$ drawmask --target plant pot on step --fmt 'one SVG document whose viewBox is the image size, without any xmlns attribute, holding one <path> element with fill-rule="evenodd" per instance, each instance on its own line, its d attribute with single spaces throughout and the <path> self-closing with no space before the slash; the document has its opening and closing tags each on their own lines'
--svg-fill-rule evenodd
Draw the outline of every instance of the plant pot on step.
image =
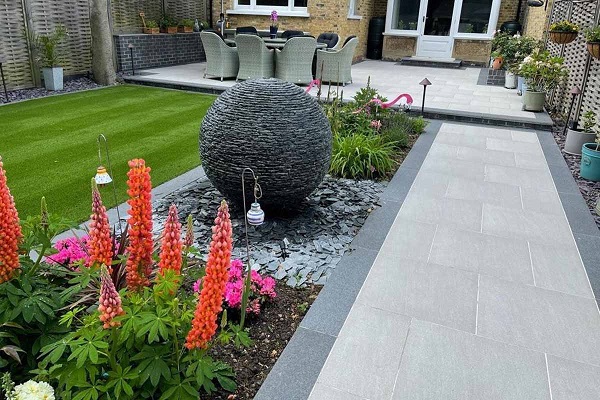
<svg viewBox="0 0 600 400">
<path fill-rule="evenodd" d="M 587 42 L 587 49 L 588 51 L 594 58 L 599 59 L 600 59 L 600 42 Z"/>
<path fill-rule="evenodd" d="M 582 155 L 582 148 L 584 144 L 594 141 L 595 137 L 595 133 L 588 133 L 578 130 L 568 129 L 566 138 L 565 142 L 564 151 L 569 154 L 578 155 Z"/>
<path fill-rule="evenodd" d="M 160 29 L 158 28 L 144 28 L 144 33 L 147 34 L 158 34 L 160 33 Z"/>
<path fill-rule="evenodd" d="M 44 85 L 47 90 L 57 91 L 63 90 L 63 67 L 47 67 L 42 69 L 43 71 Z"/>
<path fill-rule="evenodd" d="M 494 70 L 498 70 L 502 67 L 503 63 L 503 57 L 495 57 L 492 63 L 492 67 Z"/>
<path fill-rule="evenodd" d="M 270 38 L 275 39 L 277 36 L 278 26 L 273 26 L 272 24 L 269 28 L 270 34 Z"/>
<path fill-rule="evenodd" d="M 578 32 L 570 32 L 554 31 L 550 31 L 549 33 L 549 37 L 552 42 L 559 44 L 565 44 L 569 43 L 573 41 L 577 38 Z"/>
<path fill-rule="evenodd" d="M 505 83 L 504 87 L 508 89 L 513 89 L 517 88 L 517 78 L 516 74 L 507 71 L 505 75 Z"/>
<path fill-rule="evenodd" d="M 539 112 L 544 110 L 545 100 L 546 96 L 546 92 L 537 92 L 526 89 L 523 95 L 523 99 L 524 109 L 527 111 Z"/>
<path fill-rule="evenodd" d="M 192 33 L 193 31 L 193 27 L 184 26 L 180 26 L 179 28 L 178 26 L 178 33 Z"/>
<path fill-rule="evenodd" d="M 597 143 L 585 143 L 582 148 L 582 154 L 580 170 L 580 176 L 585 179 L 598 182 L 600 179 L 600 151 L 595 150 L 600 148 Z"/>
<path fill-rule="evenodd" d="M 162 28 L 161 28 L 160 32 L 162 33 L 173 34 L 177 33 L 177 29 L 179 29 L 175 26 L 172 27 Z"/>
<path fill-rule="evenodd" d="M 523 93 L 523 92 L 525 84 L 525 78 L 518 76 L 517 79 L 517 93 L 520 97 Z"/>
</svg>

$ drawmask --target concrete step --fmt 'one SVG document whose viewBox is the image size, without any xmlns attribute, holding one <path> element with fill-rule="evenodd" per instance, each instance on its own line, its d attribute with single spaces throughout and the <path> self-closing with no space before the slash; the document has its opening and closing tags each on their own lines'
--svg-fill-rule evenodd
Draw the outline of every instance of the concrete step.
<svg viewBox="0 0 600 400">
<path fill-rule="evenodd" d="M 462 65 L 462 60 L 456 59 L 433 59 L 429 58 L 409 57 L 403 57 L 399 63 L 400 65 L 415 66 L 425 67 L 448 68 L 460 68 Z"/>
</svg>

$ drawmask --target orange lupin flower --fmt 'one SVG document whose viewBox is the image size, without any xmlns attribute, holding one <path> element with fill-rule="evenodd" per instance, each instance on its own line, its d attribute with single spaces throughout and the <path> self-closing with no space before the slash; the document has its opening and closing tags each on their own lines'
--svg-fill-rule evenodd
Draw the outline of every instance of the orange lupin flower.
<svg viewBox="0 0 600 400">
<path fill-rule="evenodd" d="M 101 277 L 101 283 L 99 305 L 98 310 L 100 311 L 100 315 L 99 319 L 103 322 L 103 328 L 106 329 L 120 325 L 119 321 L 114 321 L 115 317 L 126 314 L 122 308 L 122 304 L 120 296 L 116 289 L 107 269 L 102 266 Z"/>
<path fill-rule="evenodd" d="M 187 336 L 185 347 L 191 350 L 197 348 L 206 349 L 217 328 L 217 318 L 222 309 L 223 296 L 228 278 L 232 247 L 232 228 L 227 203 L 223 199 L 215 221 L 208 259 L 206 265 L 206 274 L 203 280 L 203 285 L 199 300 L 192 323 L 192 327 Z"/>
<path fill-rule="evenodd" d="M 101 197 L 94 179 L 92 177 L 92 211 L 89 235 L 89 239 L 87 243 L 90 259 L 90 265 L 99 264 L 104 264 L 108 268 L 109 274 L 112 270 L 111 266 L 113 255 L 113 242 L 111 236 L 110 226 L 105 206 L 103 205 Z"/>
<path fill-rule="evenodd" d="M 3 166 L 2 158 L 0 156 L 0 284 L 12 279 L 20 264 L 18 251 L 19 243 L 22 237 L 18 214 L 14 202 L 14 200 L 7 185 L 7 180 Z"/>
<path fill-rule="evenodd" d="M 159 266 L 159 272 L 162 276 L 166 270 L 174 270 L 179 276 L 182 262 L 182 250 L 183 244 L 181 238 L 181 225 L 178 219 L 177 209 L 174 203 L 170 207 L 168 216 L 165 224 L 161 246 Z"/>
<path fill-rule="evenodd" d="M 130 169 L 128 173 L 128 193 L 129 197 L 128 204 L 130 208 L 128 212 L 130 216 L 128 220 L 129 227 L 128 231 L 129 241 L 129 245 L 127 250 L 129 254 L 126 265 L 126 277 L 127 287 L 131 290 L 138 290 L 145 286 L 149 286 L 149 276 L 151 271 L 153 247 L 152 230 L 151 180 L 150 179 L 150 168 L 146 167 L 144 159 L 136 159 L 129 161 Z"/>
</svg>

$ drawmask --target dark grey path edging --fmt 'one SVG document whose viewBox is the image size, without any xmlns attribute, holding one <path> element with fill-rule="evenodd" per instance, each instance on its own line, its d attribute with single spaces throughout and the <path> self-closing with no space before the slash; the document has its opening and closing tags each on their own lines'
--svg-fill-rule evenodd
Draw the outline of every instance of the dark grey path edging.
<svg viewBox="0 0 600 400">
<path fill-rule="evenodd" d="M 590 211 L 569 168 L 566 163 L 558 146 L 555 141 L 551 132 L 537 132 L 538 138 L 547 161 L 549 168 L 571 228 L 597 302 L 600 303 L 600 232 Z"/>
<path fill-rule="evenodd" d="M 371 214 L 352 242 L 350 247 L 330 277 L 267 377 L 254 399 L 259 400 L 306 400 L 312 389 L 334 343 L 378 253 L 407 194 L 441 126 L 442 121 L 431 121 L 424 134 L 420 136 L 380 198 L 380 207 Z"/>
</svg>

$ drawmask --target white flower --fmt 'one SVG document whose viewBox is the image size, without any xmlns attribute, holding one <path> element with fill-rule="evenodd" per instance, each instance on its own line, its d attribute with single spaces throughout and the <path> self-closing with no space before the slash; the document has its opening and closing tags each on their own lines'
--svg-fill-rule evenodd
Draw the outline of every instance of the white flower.
<svg viewBox="0 0 600 400">
<path fill-rule="evenodd" d="M 15 386 L 14 391 L 16 400 L 55 400 L 54 391 L 52 387 L 48 383 L 44 382 L 37 382 L 30 380 L 22 384 Z"/>
<path fill-rule="evenodd" d="M 523 62 L 525 63 L 529 63 L 533 61 L 533 58 L 530 56 L 528 56 L 524 58 Z"/>
</svg>

